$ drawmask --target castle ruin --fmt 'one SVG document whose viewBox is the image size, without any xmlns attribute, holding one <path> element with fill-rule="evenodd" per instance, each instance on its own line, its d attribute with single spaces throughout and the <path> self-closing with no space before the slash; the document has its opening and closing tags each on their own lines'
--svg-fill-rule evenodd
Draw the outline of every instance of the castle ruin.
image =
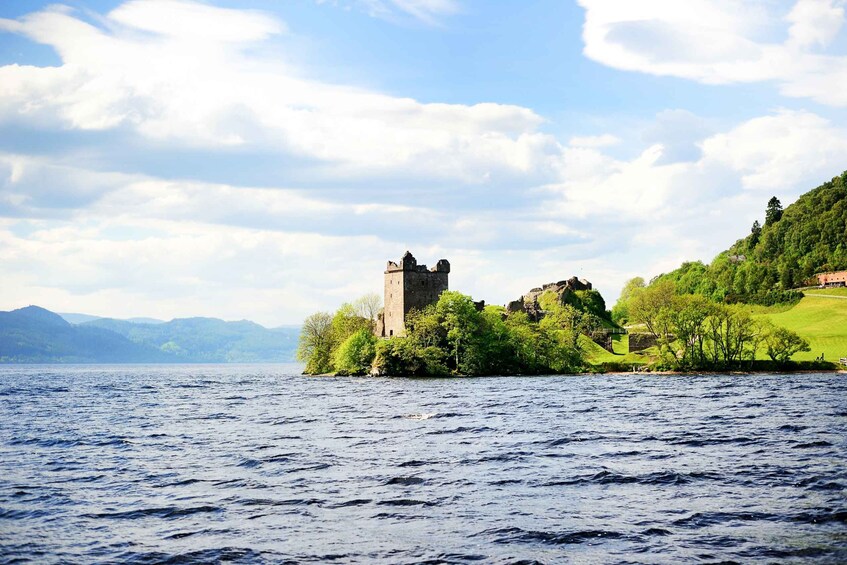
<svg viewBox="0 0 847 565">
<path fill-rule="evenodd" d="M 531 290 L 526 294 L 518 299 L 507 304 L 506 309 L 507 313 L 522 311 L 526 313 L 532 321 L 539 321 L 545 315 L 539 304 L 539 298 L 546 292 L 552 292 L 557 296 L 557 300 L 562 304 L 566 304 L 568 295 L 576 291 L 592 290 L 594 286 L 587 280 L 573 277 L 567 280 L 546 284 L 539 288 L 535 288 Z"/>
<path fill-rule="evenodd" d="M 412 309 L 421 309 L 437 302 L 442 292 L 448 290 L 448 275 L 450 271 L 450 263 L 445 259 L 439 260 L 434 268 L 428 269 L 426 265 L 418 265 L 414 256 L 408 250 L 399 262 L 388 261 L 384 277 L 384 308 L 378 319 L 375 333 L 379 337 L 405 336 L 405 318 Z"/>
</svg>

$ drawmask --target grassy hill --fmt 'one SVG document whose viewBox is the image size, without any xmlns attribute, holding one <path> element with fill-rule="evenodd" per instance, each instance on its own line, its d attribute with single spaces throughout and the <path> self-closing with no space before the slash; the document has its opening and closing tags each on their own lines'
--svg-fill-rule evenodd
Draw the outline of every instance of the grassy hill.
<svg viewBox="0 0 847 565">
<path fill-rule="evenodd" d="M 769 312 L 762 315 L 768 318 L 775 324 L 794 331 L 809 341 L 812 351 L 795 354 L 794 360 L 813 360 L 823 352 L 827 361 L 836 361 L 842 357 L 847 357 L 847 288 L 835 288 L 805 291 L 806 296 L 797 304 L 787 309 L 777 307 L 775 312 Z"/>
</svg>

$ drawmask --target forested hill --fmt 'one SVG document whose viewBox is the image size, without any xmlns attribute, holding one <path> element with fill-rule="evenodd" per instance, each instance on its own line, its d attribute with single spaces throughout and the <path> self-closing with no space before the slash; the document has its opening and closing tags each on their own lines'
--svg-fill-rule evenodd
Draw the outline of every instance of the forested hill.
<svg viewBox="0 0 847 565">
<path fill-rule="evenodd" d="M 258 324 L 246 320 L 229 322 L 213 318 L 194 318 L 176 319 L 162 323 L 141 323 L 104 318 L 82 323 L 81 328 L 102 328 L 121 335 L 136 344 L 162 352 L 177 361 L 218 363 L 237 362 L 289 362 L 293 360 L 300 328 L 284 328 L 268 329 Z"/>
<path fill-rule="evenodd" d="M 175 319 L 169 322 L 141 323 L 109 319 L 96 319 L 80 324 L 70 323 L 57 314 L 34 305 L 9 312 L 0 312 L 0 363 L 124 363 L 133 362 L 166 363 L 289 362 L 293 360 L 300 328 L 284 328 L 268 329 L 249 321 L 231 322 L 210 318 Z M 92 316 L 77 315 L 84 319 Z"/>
<path fill-rule="evenodd" d="M 680 268 L 656 279 L 670 279 L 675 282 L 679 293 L 701 294 L 719 302 L 742 302 L 768 304 L 794 301 L 800 295 L 790 289 L 816 283 L 815 274 L 822 272 L 847 269 L 847 171 L 803 195 L 794 203 L 783 210 L 776 196 L 767 204 L 764 225 L 755 222 L 745 238 L 739 240 L 728 250 L 720 254 L 708 265 L 698 262 L 684 263 Z"/>
</svg>

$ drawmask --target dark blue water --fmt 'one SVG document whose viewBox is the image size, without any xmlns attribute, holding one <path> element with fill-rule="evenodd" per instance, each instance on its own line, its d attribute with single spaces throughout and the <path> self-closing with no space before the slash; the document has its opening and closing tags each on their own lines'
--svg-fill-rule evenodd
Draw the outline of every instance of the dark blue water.
<svg viewBox="0 0 847 565">
<path fill-rule="evenodd" d="M 293 366 L 6 367 L 0 368 L 0 562 L 234 562 L 543 563 L 847 562 L 847 375 L 673 376 L 597 376 L 423 380 L 300 377 Z"/>
</svg>

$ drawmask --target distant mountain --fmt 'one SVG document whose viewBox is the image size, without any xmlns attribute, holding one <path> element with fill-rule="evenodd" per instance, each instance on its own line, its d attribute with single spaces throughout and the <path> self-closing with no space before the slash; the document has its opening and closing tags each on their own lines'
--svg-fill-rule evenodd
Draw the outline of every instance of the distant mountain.
<svg viewBox="0 0 847 565">
<path fill-rule="evenodd" d="M 104 319 L 103 317 L 80 313 L 59 313 L 57 314 L 67 321 L 72 324 L 80 324 L 96 320 Z M 136 317 L 125 320 L 134 323 L 140 323 L 155 324 L 164 323 L 164 320 L 154 319 L 156 318 L 139 317 Z"/>
<path fill-rule="evenodd" d="M 129 318 L 126 321 L 133 323 L 148 324 L 160 324 L 165 323 L 165 320 L 158 319 L 146 317 L 135 317 Z M 102 319 L 101 317 L 96 319 Z"/>
<path fill-rule="evenodd" d="M 80 324 L 102 318 L 101 317 L 80 313 L 58 313 L 59 316 L 71 324 Z"/>
<path fill-rule="evenodd" d="M 288 362 L 294 359 L 300 328 L 292 327 L 268 329 L 249 321 L 231 322 L 210 318 L 175 319 L 169 322 L 138 323 L 133 321 L 96 318 L 77 324 L 71 324 L 61 316 L 35 305 L 9 312 L 0 312 L 0 363 L 47 363 L 202 362 L 215 363 L 238 362 Z"/>
<path fill-rule="evenodd" d="M 232 362 L 293 362 L 300 328 L 285 328 L 269 329 L 249 321 L 228 322 L 212 318 L 188 318 L 153 324 L 148 324 L 110 319 L 99 319 L 85 323 L 80 327 L 94 327 L 109 330 L 121 335 L 135 343 L 164 352 L 178 361 L 223 363 Z"/>
<path fill-rule="evenodd" d="M 166 362 L 170 357 L 161 351 L 141 344 L 134 343 L 123 336 L 101 328 L 74 326 L 55 313 L 36 306 L 30 306 L 9 312 L 0 312 L 0 363 L 108 363 L 131 362 Z"/>
</svg>

